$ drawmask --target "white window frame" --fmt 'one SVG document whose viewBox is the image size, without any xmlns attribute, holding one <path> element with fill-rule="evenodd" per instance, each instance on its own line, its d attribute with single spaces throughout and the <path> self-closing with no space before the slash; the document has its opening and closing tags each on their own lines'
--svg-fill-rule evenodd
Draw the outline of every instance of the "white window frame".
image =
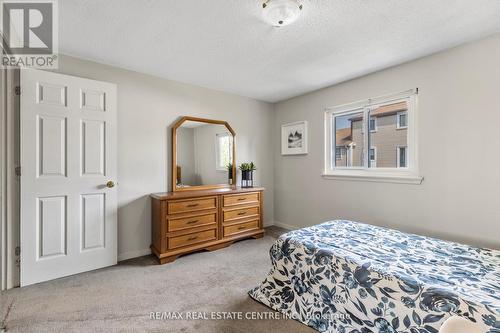
<svg viewBox="0 0 500 333">
<path fill-rule="evenodd" d="M 216 171 L 227 171 L 227 169 L 224 165 L 222 168 L 219 164 L 220 157 L 219 142 L 219 137 L 226 136 L 231 138 L 232 136 L 230 133 L 226 132 L 216 133 L 215 143 L 216 157 L 215 161 L 216 165 Z M 230 139 L 230 145 L 229 150 L 230 158 L 228 159 L 232 160 L 232 142 Z"/>
<path fill-rule="evenodd" d="M 377 147 L 375 146 L 371 146 L 370 149 L 371 151 L 373 148 L 374 152 L 374 158 L 372 161 L 371 159 L 369 160 L 370 164 L 370 167 L 375 167 L 376 169 L 377 165 Z M 370 158 L 370 151 L 368 155 Z"/>
<path fill-rule="evenodd" d="M 418 148 L 417 131 L 418 125 L 417 112 L 417 88 L 403 92 L 369 99 L 347 104 L 326 108 L 324 116 L 325 128 L 325 159 L 323 177 L 326 179 L 333 179 L 367 181 L 399 183 L 412 184 L 421 184 L 423 177 L 419 174 L 418 161 Z M 382 105 L 395 103 L 406 101 L 408 107 L 407 114 L 407 168 L 372 168 L 368 167 L 369 150 L 363 154 L 363 167 L 337 167 L 335 164 L 335 157 L 332 158 L 332 144 L 335 148 L 335 117 L 362 112 L 364 121 L 362 128 L 369 126 L 369 117 L 370 111 Z M 369 147 L 369 135 L 365 135 L 363 147 Z"/>
<path fill-rule="evenodd" d="M 332 156 L 330 151 L 329 157 L 330 165 L 334 165 L 336 169 L 363 169 L 363 166 L 357 167 L 350 166 L 348 167 L 336 166 L 336 159 Z M 358 114 L 363 113 L 363 119 L 365 119 L 366 114 L 364 114 L 364 110 L 361 108 L 354 108 L 340 114 L 343 116 L 354 114 Z M 350 151 L 350 155 L 348 152 L 349 163 L 348 161 L 349 166 L 353 164 L 353 155 L 352 151 L 354 146 L 351 144 Z M 334 137 L 330 137 L 330 148 L 332 144 L 336 147 L 335 135 L 332 136 Z M 361 131 L 363 134 L 365 131 L 366 122 L 363 120 Z M 363 158 L 362 165 L 366 165 L 367 160 L 365 154 L 363 154 Z M 332 127 L 332 122 L 333 118 L 330 118 L 330 127 Z M 333 160 L 330 159 L 333 158 Z M 367 145 L 362 145 L 365 146 Z"/>
<path fill-rule="evenodd" d="M 397 168 L 401 168 L 405 169 L 408 167 L 401 167 L 400 164 L 400 150 L 401 148 L 405 148 L 405 152 L 406 158 L 405 160 L 407 165 L 408 165 L 408 146 L 406 145 L 398 145 L 397 148 Z"/>
<path fill-rule="evenodd" d="M 406 111 L 399 111 L 401 112 L 397 112 L 396 116 L 397 124 L 397 129 L 407 129 L 408 127 L 408 112 Z M 406 114 L 406 121 L 407 125 L 405 126 L 401 126 L 400 123 L 400 115 L 402 114 Z"/>
</svg>

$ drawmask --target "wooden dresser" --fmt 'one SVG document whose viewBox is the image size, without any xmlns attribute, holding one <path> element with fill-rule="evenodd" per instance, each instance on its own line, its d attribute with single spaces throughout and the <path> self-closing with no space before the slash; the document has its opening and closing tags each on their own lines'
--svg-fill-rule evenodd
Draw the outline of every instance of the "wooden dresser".
<svg viewBox="0 0 500 333">
<path fill-rule="evenodd" d="M 265 234 L 262 225 L 263 207 L 263 194 L 264 188 L 244 188 L 234 187 L 208 190 L 181 191 L 152 194 L 152 251 L 162 264 L 174 261 L 180 255 L 200 250 L 215 250 L 231 245 L 234 241 L 249 237 L 260 238 Z"/>
</svg>

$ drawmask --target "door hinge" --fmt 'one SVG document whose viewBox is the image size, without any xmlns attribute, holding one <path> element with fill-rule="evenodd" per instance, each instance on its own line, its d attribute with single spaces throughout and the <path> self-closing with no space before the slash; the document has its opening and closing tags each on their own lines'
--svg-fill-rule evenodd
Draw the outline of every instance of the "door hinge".
<svg viewBox="0 0 500 333">
<path fill-rule="evenodd" d="M 15 168 L 15 175 L 20 177 L 22 172 L 21 171 L 21 167 L 19 166 Z"/>
<path fill-rule="evenodd" d="M 18 245 L 15 249 L 15 255 L 18 256 L 20 255 L 21 251 L 20 245 L 19 247 Z"/>
<path fill-rule="evenodd" d="M 15 95 L 19 96 L 20 94 L 21 96 L 21 88 L 20 86 L 16 86 L 15 89 Z"/>
</svg>

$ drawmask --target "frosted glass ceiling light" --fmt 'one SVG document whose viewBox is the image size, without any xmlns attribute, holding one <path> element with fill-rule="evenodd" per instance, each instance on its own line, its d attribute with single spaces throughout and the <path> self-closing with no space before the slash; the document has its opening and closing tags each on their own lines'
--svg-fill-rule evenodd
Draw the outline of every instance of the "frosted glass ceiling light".
<svg viewBox="0 0 500 333">
<path fill-rule="evenodd" d="M 263 3 L 263 16 L 266 22 L 273 26 L 279 27 L 288 25 L 294 22 L 299 16 L 302 9 L 302 5 L 296 0 L 268 0 Z"/>
</svg>

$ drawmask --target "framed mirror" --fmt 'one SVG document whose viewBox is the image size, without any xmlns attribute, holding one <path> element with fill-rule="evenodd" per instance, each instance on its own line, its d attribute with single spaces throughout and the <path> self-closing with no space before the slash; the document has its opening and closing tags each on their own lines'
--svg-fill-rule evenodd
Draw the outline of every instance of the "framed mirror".
<svg viewBox="0 0 500 333">
<path fill-rule="evenodd" d="M 181 118 L 172 128 L 172 191 L 180 191 L 221 188 L 233 186 L 236 182 L 235 149 L 235 133 L 228 123 L 224 121 L 190 117 Z"/>
</svg>

